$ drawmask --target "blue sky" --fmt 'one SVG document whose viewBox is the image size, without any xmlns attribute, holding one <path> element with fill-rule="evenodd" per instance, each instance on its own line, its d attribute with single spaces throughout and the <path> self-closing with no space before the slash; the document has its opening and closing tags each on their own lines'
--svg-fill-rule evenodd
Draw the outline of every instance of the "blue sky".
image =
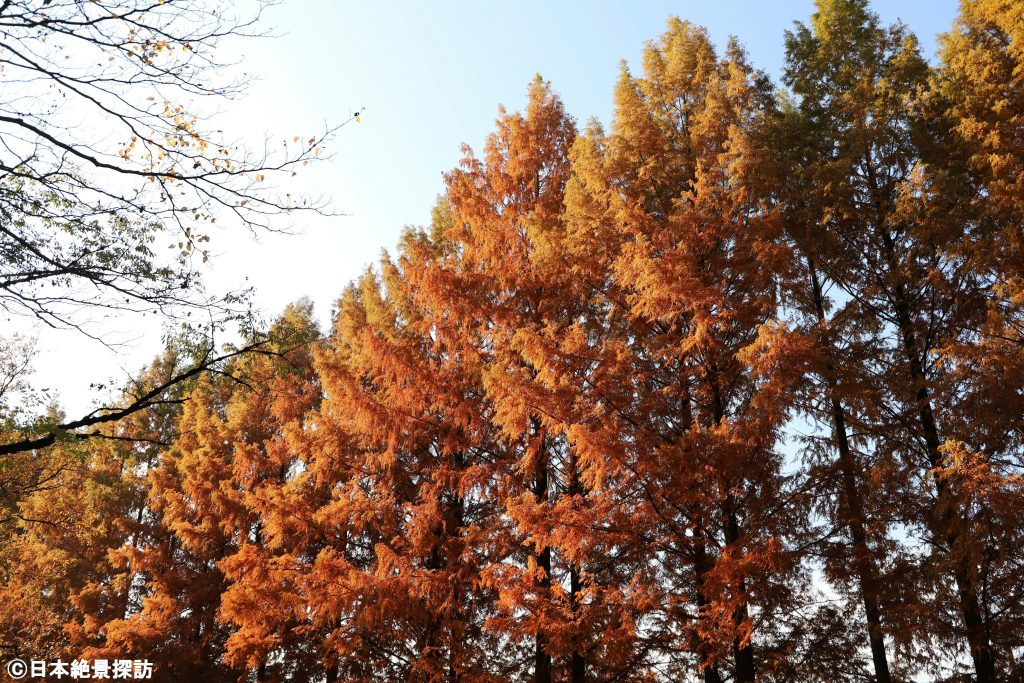
<svg viewBox="0 0 1024 683">
<path fill-rule="evenodd" d="M 783 33 L 797 20 L 806 21 L 814 9 L 811 1 L 758 2 L 738 0 L 655 2 L 455 2 L 287 0 L 265 16 L 278 37 L 247 41 L 227 47 L 228 58 L 235 49 L 239 68 L 257 78 L 245 99 L 225 106 L 215 125 L 259 145 L 265 136 L 272 142 L 311 134 L 366 107 L 360 124 L 343 127 L 327 151 L 333 156 L 295 179 L 308 193 L 330 195 L 334 208 L 347 215 L 333 218 L 297 217 L 298 236 L 264 235 L 257 241 L 244 234 L 214 233 L 208 281 L 215 289 L 254 283 L 259 306 L 271 317 L 299 296 L 310 295 L 324 323 L 339 292 L 386 248 L 392 248 L 404 224 L 425 224 L 436 196 L 443 188 L 442 173 L 458 163 L 462 142 L 479 150 L 494 121 L 499 102 L 514 110 L 523 104 L 527 84 L 537 72 L 550 81 L 580 124 L 594 115 L 606 124 L 610 120 L 613 85 L 622 59 L 637 66 L 644 42 L 658 37 L 671 13 L 706 27 L 719 47 L 735 34 L 749 51 L 752 63 L 778 79 L 784 58 Z M 159 328 L 134 321 L 121 321 L 136 341 L 117 356 L 95 344 L 63 334 L 41 339 L 40 380 L 61 378 L 60 395 L 69 409 L 84 405 L 89 383 L 136 369 L 160 351 Z M 926 56 L 934 57 L 936 34 L 948 30 L 956 13 L 955 0 L 890 0 L 873 4 L 886 23 L 901 19 L 918 35 Z M 67 344 L 85 345 L 68 368 Z"/>
<path fill-rule="evenodd" d="M 331 195 L 334 206 L 348 217 L 304 222 L 305 235 L 298 240 L 273 240 L 274 249 L 254 244 L 233 255 L 226 251 L 217 266 L 235 275 L 248 270 L 270 312 L 304 293 L 313 297 L 323 318 L 343 286 L 383 249 L 393 246 L 403 225 L 424 223 L 442 184 L 441 174 L 458 163 L 463 141 L 477 150 L 492 127 L 499 102 L 514 110 L 522 105 L 528 81 L 539 71 L 562 96 L 567 108 L 581 123 L 593 115 L 606 123 L 610 120 L 612 87 L 622 59 L 637 65 L 644 42 L 659 36 L 670 13 L 706 26 L 719 47 L 733 34 L 746 46 L 754 64 L 778 79 L 784 58 L 783 32 L 813 13 L 812 1 L 754 2 L 737 0 L 656 2 L 434 2 L 291 0 L 269 13 L 270 21 L 282 35 L 275 39 L 245 44 L 244 69 L 260 77 L 243 109 L 260 113 L 247 123 L 288 137 L 346 119 L 354 111 L 366 107 L 360 123 L 342 129 L 330 149 L 334 159 L 307 174 L 310 189 Z M 954 0 L 875 2 L 875 10 L 888 22 L 903 19 L 919 36 L 926 55 L 934 55 L 935 34 L 948 29 L 957 11 Z"/>
</svg>

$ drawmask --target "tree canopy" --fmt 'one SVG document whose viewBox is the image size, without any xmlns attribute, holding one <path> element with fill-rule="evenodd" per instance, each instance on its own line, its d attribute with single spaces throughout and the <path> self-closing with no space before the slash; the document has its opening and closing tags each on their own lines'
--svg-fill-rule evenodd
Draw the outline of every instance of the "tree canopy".
<svg viewBox="0 0 1024 683">
<path fill-rule="evenodd" d="M 214 127 L 215 108 L 244 94 L 247 79 L 219 57 L 228 41 L 264 35 L 261 18 L 269 2 L 229 3 L 200 0 L 137 0 L 32 2 L 11 0 L 0 3 L 0 294 L 0 312 L 17 326 L 68 329 L 109 344 L 103 321 L 140 313 L 155 314 L 173 326 L 189 320 L 196 363 L 166 377 L 167 387 L 226 360 L 213 343 L 215 330 L 247 312 L 247 292 L 205 292 L 200 265 L 209 259 L 208 243 L 216 226 L 249 231 L 288 229 L 291 211 L 327 211 L 324 201 L 288 191 L 280 182 L 320 155 L 328 130 L 274 147 L 261 139 L 256 146 Z M 22 433 L 0 445 L 0 454 L 48 444 L 60 433 L 101 433 L 91 428 L 151 405 L 155 396 L 135 392 L 95 413 L 33 425 L 23 409 L 26 397 L 0 404 L 7 431 Z M 15 387 L 30 392 L 31 335 L 3 337 L 0 357 L 9 378 L 0 397 L 9 400 Z"/>
<path fill-rule="evenodd" d="M 1010 0 L 965 0 L 932 65 L 906 25 L 885 26 L 864 0 L 817 0 L 815 14 L 786 33 L 783 89 L 755 67 L 736 40 L 719 49 L 702 27 L 672 16 L 663 34 L 644 47 L 641 65 L 619 70 L 611 122 L 577 125 L 552 85 L 539 76 L 529 83 L 522 112 L 500 107 L 492 134 L 447 174 L 427 227 L 406 229 L 395 249 L 342 289 L 328 329 L 320 330 L 308 301 L 295 302 L 246 345 L 216 353 L 173 343 L 94 424 L 51 416 L 52 430 L 11 437 L 0 473 L 0 641 L 19 656 L 151 659 L 159 680 L 534 683 L 1011 681 L 1024 677 L 1024 302 L 1021 116 L 1022 10 Z M 16 391 L 28 347 L 12 339 L 0 369 L 0 390 Z M 74 33 L 82 21 L 108 28 L 91 9 L 55 15 Z M 151 170 L 150 190 L 205 185 Z M 168 57 L 144 40 L 142 72 Z M 168 215 L 136 211 L 135 218 L 165 223 Z M 132 37 L 123 59 L 139 60 Z"/>
</svg>

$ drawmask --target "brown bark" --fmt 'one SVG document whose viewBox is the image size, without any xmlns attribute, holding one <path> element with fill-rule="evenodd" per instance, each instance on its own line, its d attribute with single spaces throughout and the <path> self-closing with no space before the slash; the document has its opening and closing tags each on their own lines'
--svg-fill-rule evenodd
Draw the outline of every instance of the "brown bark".
<svg viewBox="0 0 1024 683">
<path fill-rule="evenodd" d="M 571 683 L 584 683 L 586 675 L 586 660 L 584 656 L 577 645 L 577 649 L 572 652 L 570 660 L 570 677 Z M 575 613 L 581 588 L 580 573 L 576 567 L 570 567 L 570 602 Z"/>
<path fill-rule="evenodd" d="M 540 453 L 537 459 L 533 480 L 533 492 L 535 499 L 539 502 L 547 501 L 549 484 L 548 465 L 546 451 L 546 440 L 538 421 L 534 420 L 534 437 L 540 439 Z M 551 683 L 552 677 L 551 656 L 546 650 L 546 640 L 543 634 L 539 633 L 535 637 L 534 668 L 534 683 Z M 542 589 L 546 589 L 550 584 L 551 560 L 551 551 L 548 546 L 533 554 L 536 565 L 545 573 L 541 583 Z"/>
<path fill-rule="evenodd" d="M 705 531 L 700 523 L 693 533 L 696 541 L 694 558 L 696 573 L 696 582 L 695 601 L 698 611 L 698 620 L 705 618 L 709 602 L 704 591 L 704 578 L 709 568 L 709 560 L 707 556 L 706 545 L 704 538 Z M 712 644 L 704 635 L 698 634 L 697 653 L 704 683 L 722 683 L 722 679 L 717 666 L 717 657 L 712 648 Z"/>
<path fill-rule="evenodd" d="M 860 472 L 849 443 L 844 406 L 837 395 L 835 369 L 830 349 L 824 349 L 826 356 L 825 378 L 834 440 L 838 455 L 838 462 L 843 485 L 843 494 L 846 522 L 851 536 L 853 561 L 858 580 L 867 622 L 869 642 L 877 683 L 891 683 L 892 679 L 889 668 L 881 620 L 881 612 L 877 599 L 877 571 L 872 561 L 867 542 L 864 506 L 857 483 Z M 821 285 L 813 261 L 808 259 L 813 298 L 819 325 L 823 327 L 826 323 Z"/>
<path fill-rule="evenodd" d="M 576 637 L 576 646 L 570 657 L 570 683 L 584 683 L 586 678 L 586 659 L 581 649 L 581 639 Z M 570 607 L 574 619 L 578 619 L 579 599 L 582 588 L 581 574 L 579 565 L 572 564 L 569 569 L 570 577 Z M 571 496 L 583 495 L 583 488 L 581 484 L 575 455 L 571 451 L 567 462 L 568 476 L 568 484 L 566 492 Z"/>
<path fill-rule="evenodd" d="M 918 418 L 937 494 L 932 516 L 933 531 L 937 538 L 944 540 L 953 565 L 952 573 L 956 584 L 961 612 L 974 666 L 977 683 L 996 683 L 994 656 L 986 627 L 976 582 L 974 562 L 970 555 L 961 548 L 963 533 L 960 503 L 939 470 L 942 465 L 941 440 L 924 369 L 920 357 L 907 294 L 902 282 L 896 282 L 893 287 L 893 305 L 903 353 L 909 369 L 909 377 L 913 386 Z M 890 271 L 896 274 L 895 246 L 890 235 L 883 230 L 882 237 Z"/>
<path fill-rule="evenodd" d="M 732 647 L 736 671 L 735 680 L 742 683 L 754 683 L 756 672 L 752 640 L 749 633 L 746 637 L 741 637 L 740 633 L 749 627 L 749 617 L 747 604 L 745 600 L 733 612 L 733 621 L 737 634 L 734 639 Z M 740 536 L 740 529 L 731 496 L 726 502 L 726 513 L 725 540 L 727 545 L 738 543 Z M 741 578 L 738 588 L 741 595 L 745 593 L 745 583 Z"/>
</svg>

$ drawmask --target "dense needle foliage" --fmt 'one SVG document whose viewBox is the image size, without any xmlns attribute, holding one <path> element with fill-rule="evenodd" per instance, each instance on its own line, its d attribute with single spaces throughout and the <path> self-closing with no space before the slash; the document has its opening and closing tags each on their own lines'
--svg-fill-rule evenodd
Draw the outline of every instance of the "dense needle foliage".
<svg viewBox="0 0 1024 683">
<path fill-rule="evenodd" d="M 788 34 L 782 91 L 732 42 L 720 51 L 701 28 L 673 17 L 635 70 L 622 65 L 611 124 L 577 127 L 550 85 L 537 77 L 521 114 L 502 110 L 484 148 L 448 173 L 428 229 L 407 229 L 396 251 L 343 291 L 328 332 L 319 331 L 307 302 L 288 307 L 256 353 L 233 356 L 223 372 L 173 386 L 154 409 L 133 414 L 105 441 L 64 440 L 7 458 L 0 472 L 0 642 L 22 657 L 147 657 L 161 681 L 653 682 L 1012 681 L 1024 679 L 1024 21 L 1024 7 L 1010 0 L 965 0 L 934 66 L 925 61 L 908 27 L 882 25 L 863 0 L 818 0 L 816 14 Z M 170 350 L 138 379 L 143 387 L 181 360 Z"/>
</svg>

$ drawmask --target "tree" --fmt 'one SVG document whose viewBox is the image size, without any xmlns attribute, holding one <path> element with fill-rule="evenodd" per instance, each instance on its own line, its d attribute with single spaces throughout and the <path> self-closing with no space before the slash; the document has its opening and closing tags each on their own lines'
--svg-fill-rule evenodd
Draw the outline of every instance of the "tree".
<svg viewBox="0 0 1024 683">
<path fill-rule="evenodd" d="M 113 441 L 83 456 L 80 444 L 61 444 L 33 463 L 37 476 L 31 494 L 23 491 L 21 499 L 5 512 L 0 548 L 0 595 L 2 599 L 0 640 L 13 656 L 66 660 L 79 654 L 70 629 L 84 620 L 102 624 L 118 606 L 90 598 L 101 586 L 108 585 L 111 593 L 127 592 L 129 575 L 107 553 L 118 548 L 133 531 L 129 510 L 140 488 L 130 477 L 122 476 L 128 449 Z M 31 470 L 25 463 L 18 463 L 23 474 Z M 5 489 L 13 477 L 4 476 Z"/>
<path fill-rule="evenodd" d="M 505 510 L 510 528 L 502 529 L 504 547 L 485 571 L 485 579 L 500 593 L 505 615 L 490 622 L 517 642 L 528 636 L 533 639 L 532 679 L 538 683 L 555 680 L 561 656 L 568 658 L 569 680 L 581 682 L 586 674 L 585 650 L 593 636 L 576 631 L 576 624 L 586 623 L 580 609 L 583 575 L 578 548 L 559 554 L 553 505 L 562 495 L 580 495 L 579 475 L 557 415 L 545 404 L 554 398 L 535 381 L 543 370 L 537 359 L 537 349 L 570 324 L 573 308 L 558 261 L 563 190 L 569 173 L 568 152 L 577 131 L 559 99 L 538 76 L 530 85 L 526 110 L 522 114 L 500 111 L 495 132 L 487 140 L 483 158 L 476 158 L 467 148 L 461 167 L 446 175 L 447 199 L 453 214 L 453 225 L 443 234 L 459 255 L 443 275 L 456 286 L 440 292 L 438 308 L 452 310 L 483 356 L 483 390 L 494 411 L 491 421 L 512 457 L 502 464 L 498 488 L 509 501 Z M 568 595 L 559 584 L 568 579 Z"/>
<path fill-rule="evenodd" d="M 201 289 L 198 266 L 209 255 L 205 248 L 213 223 L 252 230 L 284 228 L 274 217 L 298 209 L 323 211 L 324 203 L 280 193 L 271 183 L 276 176 L 286 177 L 318 155 L 328 132 L 254 153 L 213 127 L 210 106 L 244 93 L 245 78 L 232 78 L 216 56 L 229 38 L 255 35 L 267 3 L 258 2 L 248 9 L 202 0 L 134 0 L 35 2 L 12 0 L 0 3 L 1 48 L 5 94 L 0 105 L 0 311 L 50 327 L 70 328 L 101 339 L 104 333 L 93 325 L 101 315 L 144 311 L 174 318 L 198 311 L 217 319 L 242 309 L 238 293 L 207 295 Z M 95 425 L 89 416 L 60 427 L 58 431 Z M 5 444 L 5 454 L 26 444 Z M 164 258 L 168 243 L 176 251 Z"/>
<path fill-rule="evenodd" d="M 904 510 L 920 510 L 912 521 L 927 534 L 929 551 L 915 570 L 923 583 L 909 593 L 931 603 L 929 633 L 919 635 L 919 643 L 934 637 L 945 643 L 966 640 L 978 683 L 997 680 L 996 657 L 991 640 L 994 616 L 988 607 L 989 558 L 1003 542 L 990 532 L 988 501 L 972 496 L 971 476 L 961 469 L 958 442 L 983 451 L 976 432 L 962 420 L 964 383 L 956 363 L 943 356 L 942 349 L 970 342 L 982 327 L 991 283 L 970 256 L 984 241 L 985 230 L 975 228 L 959 144 L 948 135 L 948 122 L 929 111 L 929 68 L 918 52 L 916 39 L 900 25 L 884 29 L 862 1 L 821 2 L 809 28 L 801 26 L 787 38 L 787 82 L 799 97 L 799 107 L 806 121 L 804 182 L 819 188 L 813 226 L 830 252 L 821 269 L 849 300 L 852 324 L 870 332 L 874 349 L 869 368 L 874 411 L 884 416 L 870 434 L 873 445 L 905 471 L 909 485 L 901 491 Z"/>
<path fill-rule="evenodd" d="M 147 495 L 140 521 L 145 520 L 148 533 L 117 551 L 130 568 L 134 580 L 130 608 L 100 627 L 86 628 L 88 656 L 109 658 L 130 653 L 149 659 L 167 680 L 235 680 L 248 669 L 264 677 L 273 666 L 267 657 L 259 659 L 254 634 L 221 621 L 222 603 L 238 595 L 229 595 L 228 567 L 240 568 L 244 559 L 262 551 L 266 543 L 260 504 L 267 488 L 282 486 L 291 462 L 288 451 L 278 446 L 279 430 L 319 396 L 308 377 L 310 345 L 318 338 L 309 303 L 290 306 L 267 333 L 268 344 L 262 353 L 236 357 L 226 373 L 196 378 L 186 390 L 187 398 L 171 426 L 172 439 L 145 468 Z M 293 664 L 298 668 L 313 666 L 321 674 L 318 659 Z M 284 646 L 303 641 L 295 629 Z M 298 656 L 302 647 L 293 646 L 288 654 Z M 277 591 L 278 601 L 286 601 L 288 593 Z"/>
<path fill-rule="evenodd" d="M 230 488 L 234 498 L 245 511 L 244 522 L 239 525 L 218 568 L 224 575 L 225 586 L 215 618 L 231 630 L 224 647 L 224 661 L 237 669 L 255 671 L 257 680 L 288 678 L 311 681 L 334 669 L 319 657 L 320 631 L 315 630 L 310 619 L 295 607 L 299 598 L 291 584 L 300 560 L 287 552 L 301 533 L 301 502 L 288 495 L 290 485 L 304 467 L 303 451 L 294 449 L 288 435 L 301 428 L 303 417 L 318 406 L 322 395 L 313 373 L 313 355 L 322 336 L 312 314 L 312 304 L 306 300 L 287 306 L 268 332 L 276 353 L 246 358 L 245 368 L 246 385 L 238 385 L 226 410 L 229 441 L 235 446 L 231 459 Z"/>
<path fill-rule="evenodd" d="M 495 524 L 498 506 L 493 474 L 496 446 L 480 390 L 480 366 L 474 350 L 424 300 L 415 274 L 445 254 L 445 245 L 421 231 L 407 231 L 396 259 L 382 258 L 380 273 L 368 273 L 342 296 L 330 345 L 317 359 L 328 400 L 312 418 L 317 433 L 308 434 L 316 459 L 310 480 L 344 480 L 344 485 L 318 508 L 314 515 L 331 525 L 333 542 L 316 556 L 309 570 L 310 602 L 328 601 L 316 609 L 318 620 L 333 630 L 324 654 L 340 661 L 344 675 L 355 680 L 397 679 L 415 681 L 497 681 L 511 675 L 497 638 L 485 630 L 485 620 L 495 612 L 496 595 L 479 581 L 479 570 L 489 562 L 488 534 Z M 435 221 L 444 221 L 444 211 L 437 211 Z"/>
<path fill-rule="evenodd" d="M 837 528 L 843 529 L 846 538 L 839 540 L 827 528 L 820 531 L 822 563 L 829 581 L 841 588 L 852 586 L 851 594 L 863 609 L 874 674 L 880 683 L 892 680 L 885 633 L 896 631 L 896 616 L 888 614 L 883 628 L 883 614 L 887 608 L 899 610 L 891 604 L 900 582 L 893 572 L 883 577 L 883 564 L 891 561 L 899 547 L 887 535 L 897 520 L 894 496 L 884 496 L 885 487 L 875 485 L 882 478 L 898 479 L 898 471 L 891 459 L 873 457 L 870 440 L 856 437 L 871 428 L 878 398 L 871 390 L 870 373 L 865 369 L 878 351 L 871 337 L 846 310 L 857 302 L 835 305 L 829 298 L 831 283 L 825 278 L 819 264 L 830 261 L 830 247 L 805 214 L 815 199 L 803 191 L 805 181 L 799 159 L 793 158 L 772 169 L 773 183 L 781 179 L 785 228 L 790 237 L 799 276 L 791 280 L 785 297 L 809 339 L 806 380 L 799 389 L 801 412 L 814 424 L 824 424 L 825 434 L 804 437 L 804 466 L 802 474 L 818 496 L 817 509 Z M 766 137 L 782 144 L 781 155 L 803 149 L 802 142 L 787 143 L 803 139 L 799 127 L 810 124 L 793 111 L 789 103 L 783 103 L 776 125 L 766 126 Z M 904 632 L 901 644 L 906 646 L 909 640 Z"/>
<path fill-rule="evenodd" d="M 115 425 L 105 441 L 62 440 L 46 448 L 12 454 L 0 480 L 4 504 L 2 553 L 3 563 L 3 642 L 22 655 L 68 660 L 79 656 L 82 649 L 95 645 L 98 634 L 109 622 L 127 617 L 136 607 L 136 576 L 130 567 L 129 549 L 140 547 L 150 539 L 155 529 L 146 513 L 147 471 L 156 463 L 162 444 L 171 440 L 180 405 L 169 401 L 158 408 L 137 413 Z M 172 348 L 138 376 L 138 385 L 158 384 L 167 366 L 176 363 Z"/>
<path fill-rule="evenodd" d="M 759 371 L 759 347 L 789 345 L 787 330 L 778 324 L 777 279 L 785 277 L 788 252 L 779 244 L 779 217 L 755 194 L 750 173 L 761 153 L 752 142 L 753 125 L 770 97 L 765 77 L 750 69 L 741 50 L 733 43 L 720 60 L 705 31 L 673 18 L 665 34 L 644 51 L 644 76 L 638 79 L 624 69 L 616 89 L 616 113 L 611 134 L 605 142 L 606 201 L 621 245 L 611 266 L 611 304 L 623 307 L 630 324 L 624 344 L 633 357 L 632 394 L 618 409 L 633 415 L 625 450 L 637 449 L 631 460 L 639 480 L 649 525 L 640 538 L 661 539 L 649 560 L 660 563 L 665 645 L 681 663 L 688 658 L 706 681 L 720 681 L 727 666 L 735 680 L 754 680 L 756 669 L 754 611 L 772 611 L 789 566 L 782 544 L 790 511 L 776 438 L 788 415 L 784 386 L 798 377 L 779 357 Z M 675 632 L 686 634 L 680 642 L 670 642 Z"/>
<path fill-rule="evenodd" d="M 868 434 L 882 430 L 878 407 L 883 403 L 870 366 L 881 353 L 874 326 L 856 315 L 859 299 L 833 296 L 836 287 L 829 274 L 843 271 L 844 243 L 827 230 L 829 189 L 807 193 L 807 184 L 840 177 L 845 169 L 820 151 L 828 148 L 830 128 L 821 124 L 833 114 L 829 104 L 809 97 L 797 103 L 786 94 L 763 132 L 764 142 L 780 165 L 765 167 L 766 196 L 776 195 L 784 215 L 784 227 L 794 254 L 796 276 L 788 283 L 787 302 L 809 339 L 808 374 L 800 390 L 802 414 L 826 430 L 823 435 L 804 438 L 804 475 L 818 496 L 817 510 L 844 536 L 820 529 L 822 566 L 829 581 L 854 596 L 864 614 L 868 644 L 875 676 L 880 682 L 894 680 L 890 669 L 897 664 L 885 640 L 894 636 L 900 649 L 909 650 L 912 637 L 900 624 L 900 614 L 909 611 L 909 604 L 897 604 L 899 594 L 912 601 L 918 592 L 898 570 L 902 545 L 891 538 L 891 530 L 898 524 L 899 488 L 907 476 L 904 468 L 876 446 Z M 801 24 L 786 38 L 790 66 L 785 78 L 792 85 L 808 77 L 809 66 L 824 71 L 823 61 L 844 59 L 833 54 L 844 35 L 867 34 L 889 45 L 899 45 L 901 32 L 882 39 L 878 26 L 863 27 L 864 18 L 855 8 L 822 4 L 808 27 Z M 897 679 L 907 674 L 897 671 Z"/>
<path fill-rule="evenodd" d="M 956 403 L 946 410 L 951 423 L 944 448 L 949 462 L 949 480 L 960 489 L 972 519 L 971 534 L 983 534 L 986 541 L 979 550 L 979 572 L 986 632 L 991 641 L 998 676 L 1010 679 L 1022 676 L 1021 662 L 1012 642 L 1024 619 L 1019 599 L 1021 575 L 1020 531 L 1024 527 L 1022 439 L 1024 379 L 1024 217 L 1021 180 L 1024 169 L 1024 100 L 1021 95 L 1024 69 L 1024 14 L 1015 2 L 961 2 L 959 17 L 941 43 L 941 64 L 934 76 L 932 111 L 945 127 L 947 145 L 956 151 L 958 163 L 949 167 L 960 183 L 971 238 L 955 246 L 957 256 L 971 265 L 975 277 L 985 285 L 985 319 L 975 328 L 950 340 L 938 350 L 958 390 Z"/>
</svg>

